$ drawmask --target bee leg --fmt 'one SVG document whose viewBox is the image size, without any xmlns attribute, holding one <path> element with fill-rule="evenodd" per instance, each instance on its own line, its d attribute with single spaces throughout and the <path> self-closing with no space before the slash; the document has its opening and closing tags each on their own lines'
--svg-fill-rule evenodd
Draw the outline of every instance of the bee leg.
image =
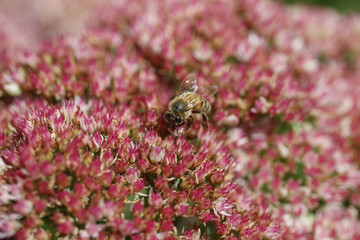
<svg viewBox="0 0 360 240">
<path fill-rule="evenodd" d="M 179 128 L 185 124 L 187 122 L 183 120 L 180 122 L 180 123 L 175 126 L 174 125 L 174 130 L 173 134 L 176 136 L 177 136 L 181 135 L 185 132 L 183 131 L 179 132 Z M 187 131 L 188 127 L 186 125 L 186 129 L 185 131 Z"/>
<path fill-rule="evenodd" d="M 176 126 L 178 127 L 183 126 L 185 123 L 185 121 L 182 121 L 181 123 Z"/>
<path fill-rule="evenodd" d="M 208 128 L 208 118 L 203 112 L 202 115 L 202 120 L 203 118 L 202 125 L 205 130 L 209 129 Z"/>
<path fill-rule="evenodd" d="M 168 131 L 172 134 L 175 134 L 175 130 L 173 126 L 172 125 L 168 125 L 167 127 Z"/>
<path fill-rule="evenodd" d="M 205 130 L 209 129 L 208 128 L 208 119 L 207 115 L 199 111 L 193 111 L 193 113 L 201 113 L 203 121 L 202 120 L 202 125 Z"/>
<path fill-rule="evenodd" d="M 187 124 L 186 131 L 188 130 L 194 121 L 194 117 L 191 115 L 190 114 L 189 120 Z"/>
</svg>

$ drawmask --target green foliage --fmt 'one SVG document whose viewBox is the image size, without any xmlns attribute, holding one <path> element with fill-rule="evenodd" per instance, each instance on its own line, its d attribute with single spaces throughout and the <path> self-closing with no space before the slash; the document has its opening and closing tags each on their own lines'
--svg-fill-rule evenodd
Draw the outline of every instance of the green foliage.
<svg viewBox="0 0 360 240">
<path fill-rule="evenodd" d="M 283 179 L 286 183 L 289 179 L 300 180 L 302 185 L 306 183 L 306 175 L 304 171 L 305 169 L 305 164 L 301 161 L 299 162 L 297 162 L 296 165 L 295 172 L 289 172 L 284 175 Z"/>
<path fill-rule="evenodd" d="M 41 225 L 41 228 L 51 233 L 52 237 L 53 240 L 59 238 L 57 237 L 56 236 L 56 230 L 57 232 L 55 225 L 54 225 L 52 220 L 50 218 L 46 217 L 42 219 L 43 221 L 43 225 Z"/>
<path fill-rule="evenodd" d="M 283 121 L 282 118 L 282 116 L 278 115 L 274 118 L 277 123 L 277 124 L 275 128 L 275 132 L 278 134 L 285 134 L 293 131 L 293 127 L 291 123 Z"/>
<path fill-rule="evenodd" d="M 320 6 L 333 8 L 342 12 L 346 13 L 360 11 L 360 1 L 358 0 L 309 0 L 280 0 L 283 2 L 290 4 L 299 4 L 297 3 L 304 4 L 308 4 Z"/>
</svg>

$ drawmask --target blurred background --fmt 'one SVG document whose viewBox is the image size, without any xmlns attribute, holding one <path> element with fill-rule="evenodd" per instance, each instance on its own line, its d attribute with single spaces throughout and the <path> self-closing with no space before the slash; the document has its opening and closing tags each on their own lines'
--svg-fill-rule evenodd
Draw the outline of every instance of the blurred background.
<svg viewBox="0 0 360 240">
<path fill-rule="evenodd" d="M 35 45 L 42 39 L 63 34 L 72 33 L 79 33 L 84 30 L 84 25 L 87 19 L 91 18 L 91 13 L 110 2 L 125 1 L 123 0 L 105 0 L 101 1 L 93 0 L 34 0 L 30 1 L 24 0 L 0 0 L 0 51 L 6 49 L 10 51 L 19 47 L 29 47 Z M 356 12 L 360 12 L 360 0 L 277 0 L 290 5 L 295 4 L 306 4 L 314 6 L 325 7 L 335 9 L 345 14 Z"/>
<path fill-rule="evenodd" d="M 282 0 L 280 1 L 289 4 L 294 4 L 298 3 L 305 4 L 309 4 L 317 6 L 330 7 L 338 10 L 344 13 L 350 13 L 356 11 L 360 11 L 360 0 Z"/>
</svg>

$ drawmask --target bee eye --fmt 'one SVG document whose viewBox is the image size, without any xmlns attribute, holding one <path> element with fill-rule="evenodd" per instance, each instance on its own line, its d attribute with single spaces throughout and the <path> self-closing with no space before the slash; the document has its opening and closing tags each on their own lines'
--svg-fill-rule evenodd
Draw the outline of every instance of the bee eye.
<svg viewBox="0 0 360 240">
<path fill-rule="evenodd" d="M 165 118 L 169 119 L 171 116 L 171 114 L 170 113 L 166 113 L 165 116 Z"/>
<path fill-rule="evenodd" d="M 180 123 L 181 122 L 181 118 L 176 116 L 175 119 L 177 123 Z"/>
</svg>

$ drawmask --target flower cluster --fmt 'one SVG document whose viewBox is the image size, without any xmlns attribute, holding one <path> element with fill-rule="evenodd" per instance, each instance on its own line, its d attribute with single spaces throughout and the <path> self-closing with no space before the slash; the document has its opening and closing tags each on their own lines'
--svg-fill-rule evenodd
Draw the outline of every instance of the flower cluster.
<svg viewBox="0 0 360 240">
<path fill-rule="evenodd" d="M 93 13 L 94 22 L 89 23 L 83 33 L 64 35 L 42 41 L 34 48 L 14 52 L 3 52 L 0 56 L 0 168 L 0 238 L 16 237 L 20 239 L 33 238 L 40 239 L 68 237 L 76 239 L 126 239 L 191 239 L 224 237 L 230 239 L 360 239 L 360 166 L 358 161 L 360 141 L 359 121 L 360 35 L 360 15 L 344 16 L 330 10 L 296 6 L 289 7 L 271 0 L 221 0 L 199 1 L 160 0 L 148 1 L 115 2 Z M 209 130 L 204 130 L 198 118 L 183 136 L 171 136 L 163 119 L 168 103 L 182 80 L 190 72 L 196 73 L 199 86 L 217 85 L 220 91 L 208 101 L 212 104 Z M 0 34 L 0 41 L 6 42 L 6 37 Z"/>
<path fill-rule="evenodd" d="M 123 123 L 126 119 L 122 111 L 106 105 L 93 99 L 91 102 L 73 101 L 54 106 L 32 102 L 33 109 L 24 107 L 27 112 L 21 120 L 13 122 L 13 134 L 8 147 L 3 150 L 2 159 L 6 165 L 2 180 L 0 200 L 2 211 L 0 218 L 1 238 L 14 236 L 18 239 L 26 239 L 32 236 L 38 239 L 68 236 L 81 239 L 95 238 L 100 239 L 118 239 L 129 235 L 133 239 L 175 239 L 178 233 L 190 239 L 198 235 L 198 229 L 210 222 L 215 225 L 217 230 L 212 233 L 235 238 L 241 232 L 242 236 L 259 237 L 276 231 L 276 226 L 269 228 L 272 223 L 271 217 L 266 211 L 267 206 L 263 198 L 252 198 L 245 193 L 241 187 L 224 180 L 232 160 L 224 148 L 211 152 L 197 151 L 195 146 L 184 137 L 175 138 L 171 136 L 162 139 L 155 130 L 138 132 Z M 174 222 L 182 219 L 191 219 L 197 224 L 188 228 L 186 220 L 183 227 L 175 226 Z M 10 107 L 5 115 L 11 116 Z"/>
</svg>

